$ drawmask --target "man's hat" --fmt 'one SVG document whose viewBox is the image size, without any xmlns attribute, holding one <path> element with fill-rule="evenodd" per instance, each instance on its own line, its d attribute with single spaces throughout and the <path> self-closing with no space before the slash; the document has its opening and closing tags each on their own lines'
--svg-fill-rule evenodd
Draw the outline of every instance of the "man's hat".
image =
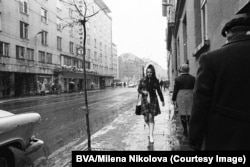
<svg viewBox="0 0 250 167">
<path fill-rule="evenodd" d="M 237 13 L 239 14 L 235 15 L 233 19 L 227 23 L 226 23 L 221 32 L 222 36 L 225 37 L 226 37 L 226 33 L 231 29 L 234 27 L 239 26 L 250 26 L 250 13 Z"/>
</svg>

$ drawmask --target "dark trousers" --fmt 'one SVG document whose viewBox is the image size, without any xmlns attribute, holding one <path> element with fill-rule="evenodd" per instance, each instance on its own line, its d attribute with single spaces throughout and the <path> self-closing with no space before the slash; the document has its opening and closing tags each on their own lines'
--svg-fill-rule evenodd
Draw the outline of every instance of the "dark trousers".
<svg viewBox="0 0 250 167">
<path fill-rule="evenodd" d="M 181 119 L 182 125 L 184 129 L 184 130 L 183 134 L 186 135 L 188 135 L 188 127 L 190 119 L 190 115 L 181 115 Z"/>
</svg>

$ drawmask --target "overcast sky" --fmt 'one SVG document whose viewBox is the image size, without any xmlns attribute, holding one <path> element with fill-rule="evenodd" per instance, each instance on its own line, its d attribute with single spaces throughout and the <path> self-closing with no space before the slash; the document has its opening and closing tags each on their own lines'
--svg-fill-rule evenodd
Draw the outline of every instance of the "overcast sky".
<svg viewBox="0 0 250 167">
<path fill-rule="evenodd" d="M 166 69 L 167 65 L 166 60 L 166 49 L 165 38 L 166 18 L 162 16 L 161 0 L 103 0 L 110 9 L 112 13 L 111 14 L 113 26 L 113 41 L 117 46 L 118 52 L 118 56 L 124 53 L 130 52 L 141 58 L 148 58 L 158 63 L 162 68 Z"/>
</svg>

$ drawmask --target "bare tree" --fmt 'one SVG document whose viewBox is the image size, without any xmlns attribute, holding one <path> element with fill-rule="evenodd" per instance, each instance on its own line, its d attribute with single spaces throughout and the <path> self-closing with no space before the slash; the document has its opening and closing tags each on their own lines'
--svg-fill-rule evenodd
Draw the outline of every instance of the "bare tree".
<svg viewBox="0 0 250 167">
<path fill-rule="evenodd" d="M 89 4 L 87 4 L 86 0 L 64 0 L 60 1 L 62 2 L 66 5 L 74 9 L 73 11 L 77 13 L 79 17 L 75 18 L 71 18 L 70 21 L 65 21 L 66 19 L 63 20 L 67 23 L 62 27 L 71 27 L 78 24 L 79 25 L 80 24 L 83 28 L 83 36 L 84 34 L 82 50 L 83 59 L 82 64 L 83 68 L 84 80 L 84 86 L 85 102 L 86 114 L 85 112 L 86 118 L 87 133 L 88 139 L 88 151 L 91 151 L 91 137 L 89 119 L 89 114 L 87 90 L 86 73 L 86 66 L 85 62 L 86 56 L 86 24 L 89 20 L 100 12 L 101 11 L 106 9 L 104 8 L 97 10 L 99 11 L 94 11 L 94 9 L 91 3 Z M 92 11 L 90 11 L 91 5 L 92 7 Z M 81 5 L 82 3 L 83 5 L 83 6 Z"/>
</svg>

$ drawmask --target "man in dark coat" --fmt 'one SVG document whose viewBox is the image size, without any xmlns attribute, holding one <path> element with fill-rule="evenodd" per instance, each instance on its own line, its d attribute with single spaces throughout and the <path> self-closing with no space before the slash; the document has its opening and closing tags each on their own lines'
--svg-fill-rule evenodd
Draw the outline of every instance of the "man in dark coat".
<svg viewBox="0 0 250 167">
<path fill-rule="evenodd" d="M 197 72 L 197 78 L 194 91 L 194 98 L 191 116 L 189 134 L 189 146 L 195 150 L 201 150 L 202 144 L 204 140 L 205 150 L 250 150 L 250 80 L 249 73 L 250 75 L 250 17 L 239 17 L 232 20 L 226 24 L 222 31 L 223 36 L 227 37 L 227 43 L 220 49 L 201 55 L 199 63 L 200 65 Z"/>
<path fill-rule="evenodd" d="M 191 109 L 193 101 L 193 92 L 195 81 L 195 77 L 189 74 L 189 68 L 188 64 L 182 64 L 180 68 L 180 70 L 181 74 L 175 79 L 174 88 L 172 99 L 174 105 L 178 107 L 179 115 L 180 113 L 181 120 L 183 127 L 184 131 L 183 132 L 184 136 L 187 136 L 188 134 L 188 127 L 191 111 Z"/>
</svg>

